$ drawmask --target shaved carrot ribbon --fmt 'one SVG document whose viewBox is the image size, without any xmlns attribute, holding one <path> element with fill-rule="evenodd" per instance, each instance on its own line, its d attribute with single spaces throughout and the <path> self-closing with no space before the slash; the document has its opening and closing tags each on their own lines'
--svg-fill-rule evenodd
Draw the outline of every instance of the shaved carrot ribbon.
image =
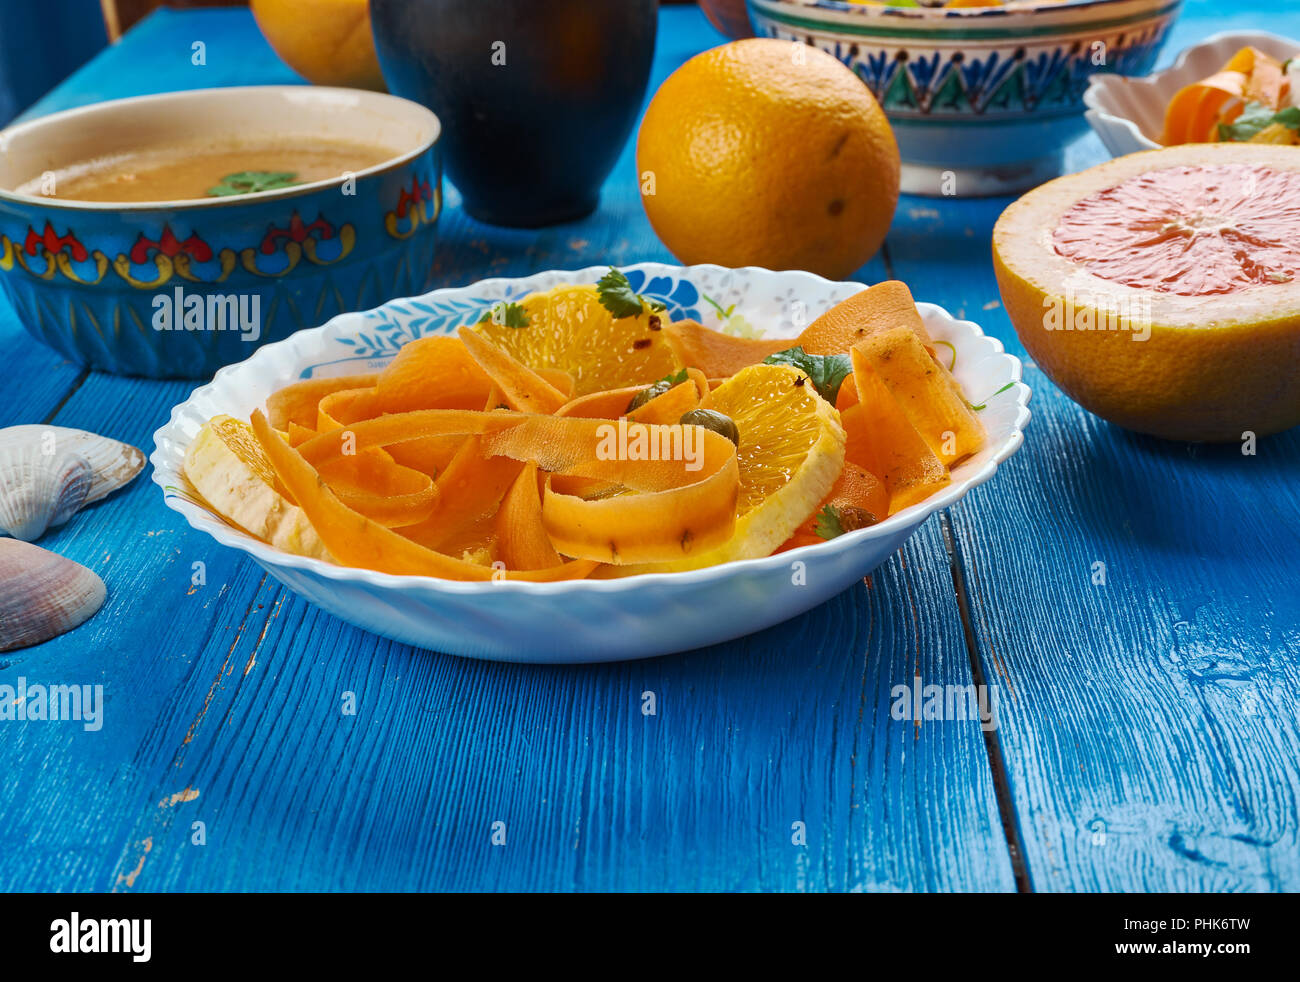
<svg viewBox="0 0 1300 982">
<path fill-rule="evenodd" d="M 341 502 L 311 465 L 296 448 L 291 447 L 272 429 L 265 416 L 258 410 L 251 415 L 252 427 L 278 476 L 291 491 L 328 550 L 340 564 L 402 575 L 423 575 L 462 581 L 487 581 L 501 578 L 540 582 L 584 578 L 598 565 L 591 560 L 576 560 L 550 569 L 527 571 L 501 571 L 444 555 L 424 547 L 369 519 Z"/>
<path fill-rule="evenodd" d="M 521 463 L 534 462 L 549 474 L 589 478 L 626 489 L 628 493 L 590 500 L 547 484 L 543 504 L 544 525 L 555 549 L 562 555 L 614 563 L 653 562 L 678 558 L 725 541 L 734 530 L 739 471 L 735 446 L 725 437 L 701 427 L 650 425 L 620 421 L 461 410 L 424 410 L 378 417 L 311 438 L 295 450 L 309 467 L 320 468 L 351 450 L 431 436 L 482 436 L 480 457 L 506 457 Z M 416 535 L 430 532 L 438 519 L 436 509 Z M 465 511 L 451 513 L 457 528 L 469 519 Z M 294 484 L 283 483 L 297 496 Z"/>
<path fill-rule="evenodd" d="M 1286 81 L 1281 62 L 1255 47 L 1245 47 L 1236 52 L 1220 71 L 1206 78 L 1183 87 L 1174 95 L 1166 109 L 1162 142 L 1165 146 L 1196 142 L 1218 142 L 1218 125 L 1232 122 L 1239 117 L 1247 102 L 1258 102 L 1274 110 L 1280 109 Z"/>
</svg>

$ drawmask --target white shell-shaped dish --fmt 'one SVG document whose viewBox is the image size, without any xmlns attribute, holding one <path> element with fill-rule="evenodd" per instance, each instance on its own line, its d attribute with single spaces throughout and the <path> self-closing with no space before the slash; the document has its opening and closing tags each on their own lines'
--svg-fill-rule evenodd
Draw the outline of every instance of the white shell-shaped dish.
<svg viewBox="0 0 1300 982">
<path fill-rule="evenodd" d="M 1087 120 L 1113 156 L 1160 148 L 1166 108 L 1179 89 L 1216 73 L 1242 47 L 1253 46 L 1283 61 L 1300 54 L 1300 42 L 1265 32 L 1224 32 L 1182 51 L 1171 67 L 1143 78 L 1132 78 L 1109 74 L 1093 74 L 1084 97 Z"/>
<path fill-rule="evenodd" d="M 407 643 L 470 657 L 538 663 L 600 662 L 652 656 L 704 646 L 757 631 L 807 611 L 849 587 L 887 559 L 927 517 L 985 481 L 1022 443 L 1030 390 L 1021 381 L 1021 364 L 974 323 L 956 319 L 935 304 L 917 304 L 930 333 L 955 350 L 954 372 L 971 401 L 987 405 L 980 414 L 990 437 L 984 449 L 954 469 L 950 487 L 874 526 L 791 552 L 689 572 L 554 583 L 497 582 L 467 583 L 349 568 L 280 551 L 227 524 L 186 495 L 182 467 L 186 447 L 207 419 L 222 412 L 244 420 L 276 389 L 297 379 L 374 371 L 387 363 L 404 342 L 476 321 L 496 300 L 513 299 L 563 283 L 593 283 L 609 269 L 603 265 L 576 271 L 549 271 L 518 279 L 493 279 L 390 303 L 369 312 L 340 315 L 323 326 L 261 348 L 244 362 L 227 367 L 173 410 L 170 421 L 154 434 L 153 475 L 170 507 L 222 544 L 246 553 L 289 588 L 351 624 Z M 863 288 L 861 284 L 832 282 L 805 272 L 643 263 L 623 268 L 636 291 L 664 302 L 672 319 L 689 317 L 717 327 L 720 318 L 710 300 L 772 337 L 791 337 L 820 313 Z"/>
</svg>

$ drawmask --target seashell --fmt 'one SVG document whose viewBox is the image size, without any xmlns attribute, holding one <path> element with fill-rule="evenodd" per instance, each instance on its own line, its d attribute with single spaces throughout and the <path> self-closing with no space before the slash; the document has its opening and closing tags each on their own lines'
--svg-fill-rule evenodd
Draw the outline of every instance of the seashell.
<svg viewBox="0 0 1300 982">
<path fill-rule="evenodd" d="M 34 424 L 0 428 L 0 528 L 20 539 L 32 542 L 48 529 L 62 524 L 84 505 L 100 499 L 132 480 L 144 466 L 144 453 L 129 445 L 81 430 L 55 426 Z"/>
<path fill-rule="evenodd" d="M 15 539 L 0 539 L 0 652 L 40 643 L 72 629 L 85 621 L 100 609 L 106 595 L 105 585 L 98 575 L 77 563 L 37 546 Z"/>
<path fill-rule="evenodd" d="M 18 445 L 11 447 L 0 447 L 0 527 L 18 539 L 30 542 L 40 537 L 47 529 L 65 523 L 85 502 L 92 483 L 92 471 L 88 462 L 80 456 L 66 451 L 51 455 L 44 454 L 35 445 Z"/>
<path fill-rule="evenodd" d="M 94 472 L 94 482 L 86 499 L 87 504 L 97 501 L 128 483 L 144 468 L 145 456 L 142 451 L 128 444 L 79 429 L 41 424 L 25 424 L 0 429 L 0 448 L 13 443 L 37 443 L 47 453 L 63 450 L 69 450 L 85 458 Z"/>
</svg>

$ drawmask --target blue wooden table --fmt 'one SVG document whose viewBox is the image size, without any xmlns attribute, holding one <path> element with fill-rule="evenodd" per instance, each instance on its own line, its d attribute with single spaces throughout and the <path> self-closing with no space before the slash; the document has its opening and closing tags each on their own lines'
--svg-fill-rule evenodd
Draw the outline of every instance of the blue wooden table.
<svg viewBox="0 0 1300 982">
<path fill-rule="evenodd" d="M 0 890 L 344 890 L 348 889 L 1189 891 L 1300 890 L 1300 430 L 1261 441 L 1257 455 L 1131 436 L 1082 411 L 1027 362 L 1034 414 L 1024 449 L 989 483 L 929 522 L 870 579 L 803 617 L 731 644 L 645 662 L 556 669 L 475 662 L 400 645 L 356 630 L 302 602 L 249 562 L 189 529 L 144 475 L 128 490 L 94 507 L 41 543 L 98 570 L 110 588 L 105 610 L 75 632 L 35 648 L 0 655 L 0 682 L 103 684 L 107 704 L 101 731 L 54 723 L 0 723 Z M 157 12 L 37 104 L 34 114 L 119 96 L 189 87 L 297 81 L 267 49 L 246 10 Z M 449 191 L 436 267 L 440 286 L 543 269 L 670 259 L 643 217 L 629 146 L 590 219 L 539 231 L 495 230 L 466 217 Z M 1000 304 L 989 260 L 990 228 L 1006 202 L 904 198 L 884 250 L 856 279 L 903 278 L 918 297 L 972 318 L 1025 358 Z M 0 348 L 6 373 L 0 425 L 43 421 L 95 430 L 142 446 L 192 387 L 87 373 L 29 339 L 7 307 L 0 310 Z M 924 684 L 997 685 L 1000 723 L 894 720 L 891 689 L 920 675 Z M 1240 5 L 1190 0 L 1164 57 L 1220 29 L 1265 28 L 1300 37 L 1300 12 L 1287 0 Z M 695 52 L 722 42 L 694 7 L 664 9 L 652 87 Z M 1076 169 L 1102 159 L 1102 146 L 1089 135 L 1070 154 Z M 193 41 L 206 43 L 206 65 L 190 64 Z M 642 715 L 642 693 L 656 693 L 657 715 Z M 192 563 L 206 563 L 206 585 L 191 584 Z M 357 715 L 340 712 L 345 693 L 356 695 Z"/>
</svg>

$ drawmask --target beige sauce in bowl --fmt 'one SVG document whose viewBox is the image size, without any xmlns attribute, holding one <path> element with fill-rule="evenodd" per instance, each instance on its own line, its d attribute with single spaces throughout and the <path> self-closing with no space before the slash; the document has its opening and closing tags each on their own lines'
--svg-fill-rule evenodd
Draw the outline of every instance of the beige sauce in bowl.
<svg viewBox="0 0 1300 982">
<path fill-rule="evenodd" d="M 102 159 L 79 162 L 30 180 L 15 189 L 19 194 L 89 202 L 162 202 L 214 198 L 334 179 L 369 168 L 397 156 L 397 152 L 385 147 L 316 140 L 307 146 L 258 144 L 214 146 L 183 146 L 148 150 Z"/>
</svg>

